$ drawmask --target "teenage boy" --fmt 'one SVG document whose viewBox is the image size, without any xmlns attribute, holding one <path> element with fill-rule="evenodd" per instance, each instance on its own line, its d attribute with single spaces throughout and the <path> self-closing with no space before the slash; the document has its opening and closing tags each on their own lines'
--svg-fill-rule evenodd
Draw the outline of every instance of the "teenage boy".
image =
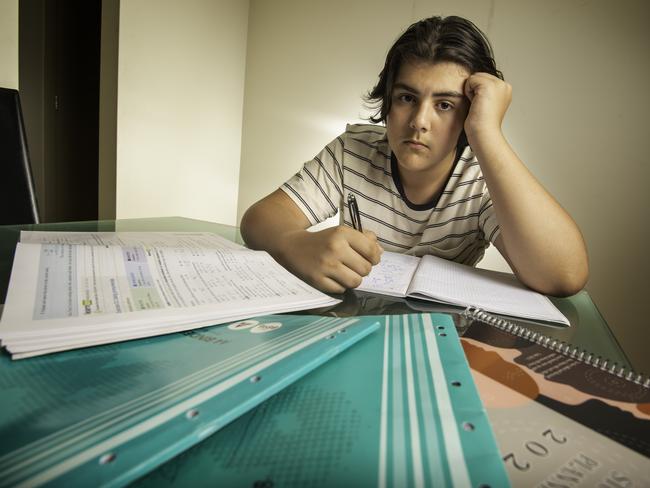
<svg viewBox="0 0 650 488">
<path fill-rule="evenodd" d="M 241 224 L 242 235 L 250 248 L 267 250 L 276 260 L 298 276 L 323 291 L 338 293 L 357 286 L 379 260 L 383 249 L 417 255 L 432 254 L 474 266 L 491 242 L 497 247 L 521 282 L 541 293 L 560 296 L 574 294 L 584 286 L 589 272 L 586 246 L 577 225 L 527 169 L 505 139 L 500 126 L 511 100 L 512 89 L 497 69 L 490 45 L 483 33 L 468 20 L 458 17 L 432 17 L 413 24 L 402 34 L 389 51 L 377 84 L 366 99 L 378 108 L 371 121 L 385 125 L 351 125 L 279 189 L 247 209 Z M 356 195 L 364 232 L 352 229 L 346 201 L 349 194 Z M 311 233 L 305 229 L 341 211 L 342 225 Z"/>
</svg>

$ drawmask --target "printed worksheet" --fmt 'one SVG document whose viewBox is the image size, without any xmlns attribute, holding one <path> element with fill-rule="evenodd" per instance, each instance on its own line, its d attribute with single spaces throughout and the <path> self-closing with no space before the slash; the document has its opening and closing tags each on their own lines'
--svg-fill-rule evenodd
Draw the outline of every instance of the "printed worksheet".
<svg viewBox="0 0 650 488">
<path fill-rule="evenodd" d="M 216 234 L 207 232 L 67 232 L 45 231 L 21 231 L 20 242 L 24 243 L 93 245 L 106 246 L 138 246 L 170 247 L 205 248 L 216 249 L 240 249 L 244 247 Z"/>
<path fill-rule="evenodd" d="M 277 275 L 277 265 L 264 254 L 247 250 L 124 246 L 82 246 L 66 244 L 38 244 L 38 276 L 33 316 L 34 320 L 140 311 L 167 308 L 190 308 L 203 305 L 238 302 L 243 304 L 260 298 L 299 296 L 306 286 L 298 280 L 287 280 Z M 21 248 L 34 244 L 21 244 Z"/>
<path fill-rule="evenodd" d="M 191 329 L 257 315 L 325 307 L 339 302 L 310 286 L 283 268 L 266 252 L 250 250 L 210 233 L 25 233 L 17 246 L 5 305 L 0 323 L 0 342 L 17 358 L 91 345 Z"/>
</svg>

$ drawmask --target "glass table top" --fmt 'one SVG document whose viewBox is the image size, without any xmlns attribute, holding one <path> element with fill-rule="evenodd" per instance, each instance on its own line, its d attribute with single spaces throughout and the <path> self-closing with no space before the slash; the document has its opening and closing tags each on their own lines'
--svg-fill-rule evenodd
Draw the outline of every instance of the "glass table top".
<svg viewBox="0 0 650 488">
<path fill-rule="evenodd" d="M 45 231 L 107 232 L 178 231 L 213 232 L 232 241 L 243 244 L 239 228 L 234 226 L 180 217 L 149 218 L 21 225 L 0 226 L 0 303 L 4 303 L 13 261 L 13 257 L 16 244 L 20 239 L 20 230 Z M 627 368 L 633 367 L 586 290 L 567 298 L 549 297 L 554 304 L 570 321 L 571 327 L 556 327 L 508 318 L 508 320 L 528 329 L 565 342 L 607 359 Z M 337 316 L 398 314 L 424 312 L 439 312 L 452 314 L 460 334 L 467 325 L 461 315 L 463 309 L 426 301 L 413 299 L 403 299 L 349 290 L 345 294 L 335 296 L 343 301 L 337 305 L 326 309 L 313 310 L 300 313 L 324 314 Z"/>
</svg>

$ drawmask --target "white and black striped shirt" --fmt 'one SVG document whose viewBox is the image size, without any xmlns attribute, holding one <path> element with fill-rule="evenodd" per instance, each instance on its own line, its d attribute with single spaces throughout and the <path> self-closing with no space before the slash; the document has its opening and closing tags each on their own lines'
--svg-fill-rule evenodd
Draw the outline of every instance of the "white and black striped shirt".
<svg viewBox="0 0 650 488">
<path fill-rule="evenodd" d="M 352 192 L 356 197 L 364 230 L 373 230 L 384 249 L 419 256 L 431 254 L 462 263 L 474 265 L 483 257 L 484 251 L 499 234 L 499 227 L 489 194 L 479 165 L 469 146 L 464 148 L 438 201 L 422 205 L 412 204 L 406 197 L 401 184 L 395 161 L 387 141 L 385 126 L 357 124 L 347 126 L 346 132 L 332 141 L 312 160 L 304 164 L 303 168 L 281 187 L 301 209 L 313 225 L 336 214 L 340 208 L 343 224 L 351 225 L 347 205 L 347 195 Z"/>
</svg>

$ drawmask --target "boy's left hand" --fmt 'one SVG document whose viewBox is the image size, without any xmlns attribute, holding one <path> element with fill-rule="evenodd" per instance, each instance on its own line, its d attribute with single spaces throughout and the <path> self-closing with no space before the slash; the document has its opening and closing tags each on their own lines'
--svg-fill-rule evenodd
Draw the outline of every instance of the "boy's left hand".
<svg viewBox="0 0 650 488">
<path fill-rule="evenodd" d="M 470 108 L 464 124 L 464 128 L 471 145 L 471 139 L 486 134 L 492 135 L 500 132 L 503 119 L 511 101 L 512 95 L 512 88 L 510 84 L 490 74 L 479 72 L 471 75 L 465 82 L 464 92 L 470 101 Z"/>
</svg>

